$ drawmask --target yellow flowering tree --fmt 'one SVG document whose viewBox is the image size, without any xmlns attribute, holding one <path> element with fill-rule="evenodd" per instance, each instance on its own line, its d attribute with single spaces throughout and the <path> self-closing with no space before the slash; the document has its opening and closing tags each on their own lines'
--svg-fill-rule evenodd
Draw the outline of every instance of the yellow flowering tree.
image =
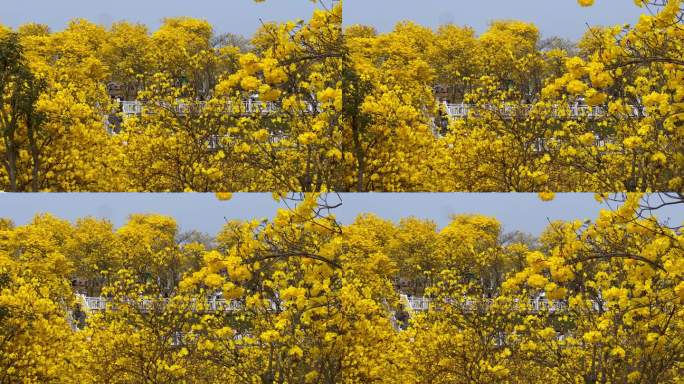
<svg viewBox="0 0 684 384">
<path fill-rule="evenodd" d="M 434 38 L 431 31 L 412 23 L 399 23 L 392 33 L 380 35 L 359 25 L 347 28 L 344 45 L 346 51 L 343 75 L 344 87 L 344 139 L 347 144 L 344 156 L 350 159 L 353 172 L 349 177 L 350 188 L 359 191 L 379 190 L 386 191 L 439 189 L 438 185 L 432 188 L 437 171 L 431 168 L 429 161 L 442 155 L 436 152 L 435 139 L 436 129 L 430 126 L 430 117 L 436 109 L 435 101 L 432 95 L 431 84 L 435 78 L 435 73 L 428 63 L 427 51 L 433 44 Z"/>
<path fill-rule="evenodd" d="M 340 259 L 324 248 L 339 229 L 332 218 L 320 215 L 316 196 L 309 196 L 292 210 L 280 210 L 272 222 L 259 221 L 229 222 L 218 238 L 219 250 L 206 252 L 201 269 L 187 276 L 180 285 L 186 293 L 206 297 L 217 296 L 238 306 L 239 310 L 231 312 L 219 311 L 207 313 L 193 329 L 197 337 L 197 349 L 201 357 L 210 361 L 220 376 L 234 381 L 334 383 L 341 379 L 341 356 L 338 351 L 341 346 L 337 340 L 342 315 L 339 299 L 340 279 Z"/>
<path fill-rule="evenodd" d="M 567 72 L 550 82 L 544 90 L 545 96 L 560 103 L 583 98 L 591 108 L 599 108 L 605 118 L 597 119 L 589 114 L 588 118 L 564 123 L 554 133 L 554 143 L 550 146 L 554 163 L 575 172 L 579 171 L 591 181 L 590 190 L 613 191 L 680 190 L 682 186 L 681 170 L 682 137 L 680 128 L 682 120 L 682 60 L 681 1 L 650 2 L 636 1 L 637 6 L 650 7 L 633 27 L 590 28 L 580 43 L 583 52 L 581 57 L 571 57 L 566 62 Z M 581 5 L 591 5 L 594 1 L 581 1 Z"/>
<path fill-rule="evenodd" d="M 115 161 L 117 152 L 103 127 L 104 114 L 108 107 L 108 98 L 101 82 L 107 77 L 107 68 L 97 55 L 107 32 L 103 28 L 82 20 L 73 20 L 63 32 L 51 34 L 45 26 L 30 24 L 20 27 L 18 31 L 9 33 L 3 41 L 14 41 L 18 48 L 22 70 L 25 74 L 23 97 L 20 109 L 9 110 L 10 104 L 3 104 L 3 114 L 7 113 L 3 155 L 6 160 L 4 172 L 5 184 L 4 189 L 41 191 L 46 190 L 117 190 L 118 174 Z M 3 92 L 3 97 L 19 94 Z"/>
<path fill-rule="evenodd" d="M 344 139 L 340 128 L 339 119 L 342 107 L 341 58 L 341 3 L 329 9 L 317 9 L 308 22 L 269 23 L 262 26 L 253 39 L 254 51 L 239 55 L 239 70 L 221 80 L 216 87 L 216 95 L 222 107 L 228 102 L 233 115 L 224 122 L 226 136 L 218 138 L 220 146 L 240 163 L 244 163 L 254 170 L 256 176 L 243 185 L 242 189 L 265 191 L 319 191 L 326 188 L 340 190 L 345 176 L 342 144 Z"/>
<path fill-rule="evenodd" d="M 162 383 L 205 382 L 361 383 L 374 382 L 439 383 L 498 382 L 576 382 L 677 383 L 682 380 L 684 271 L 681 222 L 658 218 L 662 207 L 682 207 L 682 194 L 596 196 L 614 208 L 602 210 L 596 220 L 551 223 L 537 241 L 519 233 L 504 234 L 497 219 L 478 215 L 455 216 L 444 228 L 418 218 L 404 218 L 397 224 L 370 214 L 360 215 L 352 224 L 341 226 L 330 211 L 340 204 L 330 195 L 289 196 L 297 205 L 279 211 L 272 220 L 229 221 L 212 242 L 196 234 L 179 236 L 174 219 L 158 215 L 135 215 L 117 230 L 109 222 L 86 217 L 72 224 L 49 215 L 39 215 L 29 223 L 15 228 L 9 220 L 0 220 L 0 378 L 6 382 Z"/>
<path fill-rule="evenodd" d="M 528 267 L 511 278 L 507 283 L 509 289 L 521 289 L 528 293 L 545 292 L 547 298 L 567 304 L 567 308 L 559 313 L 548 312 L 527 321 L 521 335 L 526 341 L 524 346 L 525 356 L 536 361 L 548 371 L 559 372 L 565 377 L 582 377 L 585 381 L 638 382 L 676 382 L 681 379 L 681 341 L 682 313 L 681 290 L 683 285 L 681 232 L 664 225 L 654 216 L 640 216 L 640 196 L 632 195 L 618 209 L 602 211 L 595 223 L 553 223 L 541 238 L 546 252 L 529 254 L 527 258 Z"/>
<path fill-rule="evenodd" d="M 50 216 L 39 216 L 27 225 L 15 228 L 7 221 L 0 228 L 0 381 L 9 383 L 18 382 L 33 383 L 79 381 L 81 376 L 78 364 L 83 357 L 82 348 L 72 330 L 73 323 L 67 314 L 72 300 L 68 277 L 71 269 L 67 257 L 61 252 L 61 247 L 70 234 L 70 229 L 67 223 Z"/>
</svg>

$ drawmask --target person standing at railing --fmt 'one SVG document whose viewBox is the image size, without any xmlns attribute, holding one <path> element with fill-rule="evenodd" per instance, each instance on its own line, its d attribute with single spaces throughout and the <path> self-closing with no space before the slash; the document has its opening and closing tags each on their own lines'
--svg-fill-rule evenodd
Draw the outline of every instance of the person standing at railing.
<svg viewBox="0 0 684 384">
<path fill-rule="evenodd" d="M 438 130 L 437 134 L 440 136 L 445 136 L 448 130 L 449 118 L 449 107 L 446 100 L 439 104 L 438 113 L 436 124 Z"/>
<path fill-rule="evenodd" d="M 403 330 L 407 328 L 408 328 L 409 318 L 409 314 L 405 307 L 403 303 L 400 303 L 398 309 L 397 309 L 395 317 L 399 325 L 399 328 Z"/>
<path fill-rule="evenodd" d="M 81 329 L 85 327 L 86 315 L 85 311 L 84 311 L 80 302 L 77 302 L 74 309 L 73 308 L 72 314 L 73 318 L 76 323 L 77 328 Z"/>
</svg>

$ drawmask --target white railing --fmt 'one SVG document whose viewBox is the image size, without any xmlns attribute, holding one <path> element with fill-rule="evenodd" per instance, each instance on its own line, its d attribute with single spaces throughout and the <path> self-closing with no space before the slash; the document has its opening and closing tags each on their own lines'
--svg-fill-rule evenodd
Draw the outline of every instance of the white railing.
<svg viewBox="0 0 684 384">
<path fill-rule="evenodd" d="M 106 298 L 100 297 L 82 297 L 83 304 L 85 309 L 89 311 L 101 311 L 106 310 L 107 302 Z"/>
<path fill-rule="evenodd" d="M 142 109 L 143 105 L 141 102 L 137 101 L 120 101 L 122 113 L 125 115 L 138 115 L 142 113 Z"/>
<path fill-rule="evenodd" d="M 270 114 L 280 111 L 281 107 L 277 104 L 273 102 L 268 102 L 246 99 L 241 102 L 236 109 L 232 101 L 227 101 L 224 107 L 224 111 L 229 114 L 233 113 L 242 114 L 251 114 L 255 113 Z M 118 101 L 121 107 L 121 111 L 124 116 L 128 116 L 141 115 L 146 102 L 138 100 L 133 101 Z M 182 115 L 187 113 L 192 110 L 193 105 L 200 110 L 205 108 L 207 102 L 203 101 L 188 104 L 184 102 L 179 102 L 175 105 L 158 105 L 161 107 L 169 108 Z M 319 108 L 307 102 L 304 108 L 304 112 L 308 113 L 312 113 L 319 110 Z"/>
<path fill-rule="evenodd" d="M 426 311 L 429 309 L 430 299 L 421 297 L 410 297 L 402 294 L 401 296 L 402 302 L 407 303 L 409 308 L 414 311 Z"/>
<path fill-rule="evenodd" d="M 82 295 L 77 295 L 81 304 L 83 309 L 87 312 L 96 312 L 114 309 L 118 305 L 122 304 L 136 307 L 144 311 L 148 311 L 155 308 L 162 308 L 168 305 L 170 300 L 167 298 L 141 299 L 133 300 L 135 299 L 114 300 L 104 297 L 90 297 Z M 181 305 L 187 304 L 194 312 L 235 312 L 244 310 L 244 306 L 242 302 L 235 300 L 228 300 L 216 298 L 212 298 L 203 301 L 194 299 L 189 303 L 178 303 Z M 270 301 L 269 311 L 277 311 L 279 307 L 276 302 Z"/>
<path fill-rule="evenodd" d="M 539 312 L 561 312 L 567 310 L 567 303 L 555 300 L 550 300 L 543 298 L 535 298 L 529 299 L 526 306 L 522 306 L 521 311 L 529 311 L 534 313 Z M 410 297 L 404 294 L 400 294 L 401 303 L 408 304 L 410 311 L 418 312 L 427 311 L 430 307 L 432 299 L 423 297 Z M 493 305 L 493 299 L 471 300 L 469 299 L 461 302 L 458 302 L 454 300 L 449 303 L 469 311 L 475 311 L 479 309 L 487 309 Z M 597 305 L 594 305 L 596 310 Z"/>
<path fill-rule="evenodd" d="M 485 111 L 494 112 L 508 119 L 528 116 L 532 108 L 530 104 L 525 106 L 510 104 L 506 104 L 502 106 L 489 105 L 477 106 L 479 105 L 461 103 L 459 104 L 451 104 L 444 102 L 443 104 L 447 115 L 452 118 L 459 119 L 470 117 L 476 117 L 480 114 L 479 111 Z M 604 117 L 608 114 L 605 107 L 601 106 L 592 106 L 581 104 L 572 104 L 565 106 L 553 106 L 551 115 L 556 118 L 570 118 L 574 119 L 581 118 L 597 118 Z M 638 118 L 646 115 L 642 108 L 631 105 L 626 115 L 630 118 Z"/>
<path fill-rule="evenodd" d="M 129 299 L 112 301 L 111 299 L 104 297 L 90 297 L 78 295 L 84 310 L 91 312 L 105 311 L 114 307 L 118 304 L 122 304 L 134 306 L 144 310 L 149 310 L 158 307 L 164 307 L 169 304 L 169 299 L 165 298 L 155 299 L 145 299 L 131 300 Z M 200 303 L 195 300 L 191 302 L 192 310 L 200 312 L 230 312 L 242 310 L 244 308 L 242 303 L 236 300 L 214 299 L 208 299 Z M 272 308 L 275 306 L 272 303 Z"/>
</svg>

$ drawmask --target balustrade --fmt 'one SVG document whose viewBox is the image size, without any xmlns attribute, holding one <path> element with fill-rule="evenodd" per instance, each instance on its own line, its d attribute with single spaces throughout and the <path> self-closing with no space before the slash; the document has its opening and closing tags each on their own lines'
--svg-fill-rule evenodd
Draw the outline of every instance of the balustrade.
<svg viewBox="0 0 684 384">
<path fill-rule="evenodd" d="M 443 103 L 446 114 L 451 118 L 460 119 L 480 116 L 482 111 L 494 112 L 507 119 L 519 118 L 523 118 L 528 116 L 532 109 L 532 105 L 526 105 L 504 104 L 503 106 L 491 105 L 478 105 L 461 103 L 455 104 Z M 600 118 L 605 117 L 609 114 L 604 106 L 592 106 L 580 104 L 571 104 L 566 106 L 554 105 L 550 114 L 555 118 L 569 118 L 573 119 L 584 118 Z M 643 109 L 636 106 L 630 106 L 629 111 L 625 116 L 629 118 L 637 118 L 645 116 Z"/>
</svg>

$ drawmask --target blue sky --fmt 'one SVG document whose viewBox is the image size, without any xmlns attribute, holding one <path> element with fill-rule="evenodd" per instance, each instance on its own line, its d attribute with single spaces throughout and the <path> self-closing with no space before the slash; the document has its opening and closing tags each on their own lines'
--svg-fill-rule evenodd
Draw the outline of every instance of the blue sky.
<svg viewBox="0 0 684 384">
<path fill-rule="evenodd" d="M 193 229 L 212 234 L 216 234 L 227 219 L 271 218 L 279 207 L 270 194 L 246 193 L 235 194 L 230 201 L 218 201 L 214 194 L 185 193 L 181 194 L 106 194 L 80 193 L 58 194 L 15 194 L 1 193 L 0 198 L 0 217 L 10 217 L 18 224 L 26 224 L 36 213 L 47 212 L 72 221 L 78 217 L 92 216 L 110 219 L 117 226 L 122 225 L 130 213 L 159 213 L 175 217 L 183 230 Z M 415 194 L 409 193 L 393 194 L 367 193 L 367 194 L 341 194 L 343 205 L 334 212 L 343 223 L 351 223 L 357 215 L 363 212 L 373 212 L 382 217 L 395 221 L 402 217 L 413 216 L 435 220 L 439 226 L 447 225 L 452 214 L 477 213 L 496 217 L 501 221 L 506 231 L 519 230 L 537 235 L 545 228 L 550 220 L 592 219 L 605 207 L 595 201 L 592 194 L 558 194 L 552 202 L 543 202 L 535 194 L 421 193 Z M 683 223 L 684 211 L 681 206 L 658 213 L 662 218 L 669 217 L 673 223 Z"/>
<path fill-rule="evenodd" d="M 441 0 L 344 0 L 344 24 L 363 23 L 373 25 L 380 31 L 390 31 L 399 20 L 411 19 L 421 24 L 433 27 L 448 22 L 471 26 L 482 32 L 492 19 L 516 19 L 535 22 L 545 36 L 557 35 L 576 40 L 586 28 L 585 22 L 591 25 L 602 24 L 634 23 L 642 11 L 629 0 L 597 0 L 595 7 L 585 8 L 579 7 L 576 0 L 491 0 L 485 1 Z M 0 23 L 14 27 L 27 22 L 38 22 L 47 24 L 56 30 L 62 29 L 70 18 L 81 17 L 106 25 L 121 19 L 144 23 L 154 30 L 158 27 L 162 18 L 173 16 L 190 16 L 205 19 L 213 24 L 217 32 L 231 32 L 249 36 L 259 27 L 261 19 L 265 21 L 282 21 L 301 18 L 307 19 L 316 5 L 308 0 L 269 0 L 263 3 L 256 3 L 252 0 L 118 0 L 114 1 L 88 0 L 2 0 Z M 332 0 L 324 0 L 328 5 Z"/>
<path fill-rule="evenodd" d="M 576 0 L 489 0 L 485 1 L 459 0 L 344 0 L 344 23 L 347 25 L 360 23 L 375 26 L 379 32 L 389 32 L 397 22 L 403 20 L 411 20 L 425 26 L 434 27 L 446 23 L 454 23 L 460 25 L 468 25 L 480 32 L 484 31 L 491 20 L 500 19 L 516 19 L 535 23 L 540 29 L 543 36 L 558 36 L 574 40 L 578 39 L 586 29 L 586 23 L 593 25 L 634 24 L 644 10 L 635 6 L 631 0 L 597 0 L 593 7 L 585 8 L 579 6 Z"/>
<path fill-rule="evenodd" d="M 105 25 L 124 19 L 128 21 L 145 23 L 153 30 L 159 26 L 162 18 L 176 16 L 189 16 L 204 19 L 213 24 L 217 33 L 228 32 L 251 36 L 260 25 L 260 18 L 264 21 L 285 21 L 297 19 L 309 19 L 316 5 L 307 0 L 269 0 L 263 3 L 256 3 L 252 0 L 116 0 L 112 1 L 92 0 L 1 0 L 0 23 L 14 27 L 29 22 L 48 24 L 54 30 L 61 30 L 70 19 L 77 17 L 84 18 Z"/>
</svg>

